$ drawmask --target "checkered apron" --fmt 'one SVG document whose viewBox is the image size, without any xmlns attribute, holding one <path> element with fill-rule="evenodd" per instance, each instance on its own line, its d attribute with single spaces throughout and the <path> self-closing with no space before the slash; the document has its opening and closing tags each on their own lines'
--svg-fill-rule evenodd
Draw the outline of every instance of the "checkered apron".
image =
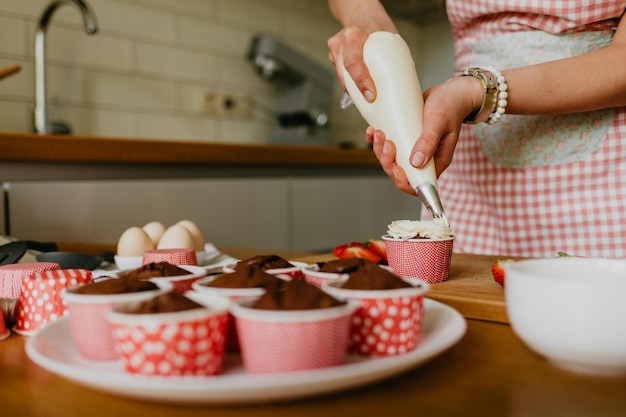
<svg viewBox="0 0 626 417">
<path fill-rule="evenodd" d="M 454 252 L 493 254 L 504 256 L 550 257 L 561 251 L 583 256 L 626 257 L 626 108 L 616 108 L 574 115 L 522 116 L 506 115 L 498 125 L 463 126 L 452 164 L 439 178 L 440 196 L 456 237 Z M 447 0 L 447 8 L 455 40 L 456 63 L 458 70 L 473 66 L 492 66 L 502 70 L 575 55 L 608 45 L 626 6 L 626 1 L 543 1 L 523 0 L 501 1 L 471 1 Z"/>
</svg>

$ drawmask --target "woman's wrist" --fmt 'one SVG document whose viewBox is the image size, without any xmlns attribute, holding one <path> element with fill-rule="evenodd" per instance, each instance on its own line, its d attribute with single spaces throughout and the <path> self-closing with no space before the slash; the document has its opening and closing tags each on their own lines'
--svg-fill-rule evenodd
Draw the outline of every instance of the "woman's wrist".
<svg viewBox="0 0 626 417">
<path fill-rule="evenodd" d="M 479 106 L 473 108 L 476 109 L 464 118 L 463 122 L 467 124 L 475 124 L 484 122 L 490 124 L 495 124 L 501 119 L 505 112 L 508 101 L 508 86 L 504 77 L 501 72 L 492 67 L 480 68 L 473 67 L 466 69 L 461 76 L 470 76 L 480 81 L 482 88 L 482 99 Z"/>
</svg>

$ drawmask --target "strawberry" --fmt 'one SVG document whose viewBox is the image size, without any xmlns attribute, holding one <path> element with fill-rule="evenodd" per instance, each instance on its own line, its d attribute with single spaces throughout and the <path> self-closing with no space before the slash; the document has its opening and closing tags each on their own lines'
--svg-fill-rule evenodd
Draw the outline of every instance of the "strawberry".
<svg viewBox="0 0 626 417">
<path fill-rule="evenodd" d="M 494 280 L 499 284 L 504 287 L 505 283 L 505 271 L 502 265 L 507 263 L 515 261 L 511 259 L 502 259 L 500 260 L 496 260 L 494 264 L 492 265 L 491 270 Z"/>
<path fill-rule="evenodd" d="M 348 258 L 358 258 L 367 259 L 377 264 L 381 262 L 381 257 L 376 253 L 369 249 L 368 249 L 366 245 L 360 242 L 350 242 L 350 243 L 343 245 L 337 247 L 333 249 L 333 254 L 337 257 L 341 259 Z"/>
<path fill-rule="evenodd" d="M 339 253 L 343 252 L 348 246 L 353 247 L 366 247 L 363 243 L 354 241 L 349 243 L 335 247 L 333 250 L 333 254 L 338 257 Z"/>
<path fill-rule="evenodd" d="M 388 263 L 387 252 L 386 246 L 384 241 L 382 240 L 369 239 L 367 242 L 367 247 L 375 253 L 379 255 L 381 258 L 381 262 L 385 264 L 387 264 Z"/>
</svg>

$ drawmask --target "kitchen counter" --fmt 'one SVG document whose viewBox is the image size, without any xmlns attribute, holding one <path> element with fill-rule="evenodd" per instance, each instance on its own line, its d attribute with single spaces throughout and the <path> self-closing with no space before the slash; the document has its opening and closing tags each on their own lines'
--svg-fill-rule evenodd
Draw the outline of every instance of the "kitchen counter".
<svg viewBox="0 0 626 417">
<path fill-rule="evenodd" d="M 292 145 L 237 144 L 96 137 L 73 135 L 42 135 L 23 133 L 0 133 L 0 162 L 3 166 L 1 181 L 20 180 L 84 178 L 130 178 L 228 176 L 256 175 L 339 174 L 356 175 L 365 173 L 383 175 L 377 160 L 369 149 L 342 149 L 335 147 Z"/>
<path fill-rule="evenodd" d="M 178 405 L 143 401 L 106 394 L 76 384 L 40 368 L 29 360 L 24 351 L 25 337 L 13 335 L 0 343 L 0 402 L 3 415 L 66 417 L 83 415 L 108 417 L 113 415 L 162 417 L 166 416 L 189 417 L 205 415 L 220 416 L 377 416 L 385 415 L 404 416 L 531 416 L 535 417 L 563 415 L 612 417 L 626 415 L 626 379 L 609 379 L 579 376 L 556 368 L 527 348 L 515 335 L 510 326 L 499 321 L 497 314 L 493 320 L 467 317 L 468 330 L 461 341 L 433 360 L 394 378 L 367 386 L 334 394 L 280 403 L 271 403 L 241 406 L 201 405 Z M 502 289 L 493 282 L 486 268 L 494 258 L 468 255 L 453 255 L 450 279 L 446 285 L 435 284 L 429 297 L 454 299 L 467 301 L 474 298 L 474 304 L 480 304 L 478 298 L 503 300 Z M 281 254 L 293 260 L 311 261 L 328 259 L 329 255 Z M 238 259 L 261 253 L 256 250 L 221 249 Z M 475 296 L 467 296 L 458 284 L 467 281 L 474 282 L 467 287 Z M 484 314 L 470 304 L 469 315 Z M 482 286 L 482 290 L 470 290 Z"/>
</svg>

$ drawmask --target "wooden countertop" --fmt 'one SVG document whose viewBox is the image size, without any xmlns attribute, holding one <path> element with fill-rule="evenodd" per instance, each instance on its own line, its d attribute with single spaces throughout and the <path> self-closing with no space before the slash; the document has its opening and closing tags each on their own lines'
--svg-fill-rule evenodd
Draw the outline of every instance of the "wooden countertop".
<svg viewBox="0 0 626 417">
<path fill-rule="evenodd" d="M 130 417 L 150 415 L 154 417 L 237 416 L 373 416 L 389 415 L 400 416 L 488 416 L 507 417 L 531 416 L 535 417 L 563 415 L 616 417 L 626 415 L 626 379 L 595 378 L 576 375 L 558 369 L 528 349 L 515 335 L 509 325 L 490 321 L 468 319 L 468 330 L 460 342 L 430 362 L 397 377 L 368 386 L 331 395 L 287 402 L 240 406 L 202 405 L 179 405 L 142 401 L 105 394 L 76 384 L 40 368 L 28 359 L 24 351 L 25 336 L 12 335 L 0 343 L 0 404 L 2 415 L 58 417 L 85 415 L 100 417 L 119 415 Z M 450 284 L 460 277 L 481 281 L 485 280 L 484 266 L 490 263 L 489 257 L 476 257 L 469 255 L 454 255 Z M 259 253 L 255 250 L 232 250 L 223 248 L 224 252 L 240 259 Z M 311 261 L 327 259 L 327 255 L 298 255 L 298 259 Z M 447 285 L 445 291 L 455 292 L 453 285 Z"/>
<path fill-rule="evenodd" d="M 148 164 L 223 165 L 248 166 L 324 167 L 344 167 L 377 168 L 379 164 L 372 152 L 366 149 L 343 149 L 332 147 L 293 145 L 258 145 L 156 140 L 96 137 L 73 135 L 42 135 L 23 133 L 0 133 L 0 161 L 9 162 L 82 163 Z"/>
</svg>

